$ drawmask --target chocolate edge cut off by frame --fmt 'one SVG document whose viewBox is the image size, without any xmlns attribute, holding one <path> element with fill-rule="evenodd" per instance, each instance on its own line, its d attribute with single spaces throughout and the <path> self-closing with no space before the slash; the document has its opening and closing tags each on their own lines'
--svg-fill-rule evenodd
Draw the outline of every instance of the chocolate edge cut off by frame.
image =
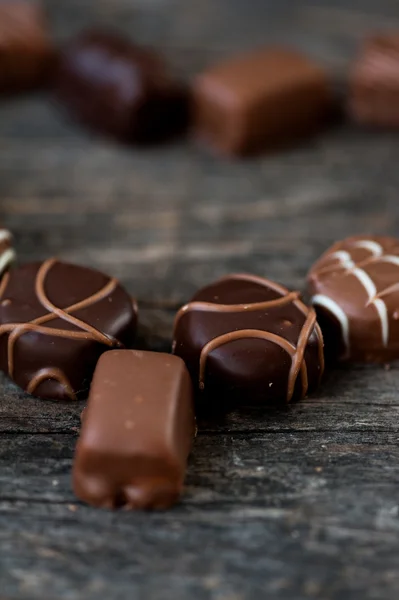
<svg viewBox="0 0 399 600">
<path fill-rule="evenodd" d="M 30 394 L 46 399 L 67 400 L 85 397 L 99 356 L 108 349 L 122 347 L 132 347 L 137 323 L 137 306 L 117 280 L 92 269 L 61 262 L 55 259 L 49 259 L 41 263 L 28 263 L 6 272 L 0 282 L 0 369 L 9 375 L 14 382 Z"/>
<path fill-rule="evenodd" d="M 169 354 L 128 350 L 114 350 L 104 353 L 99 361 L 95 372 L 76 450 L 73 472 L 73 484 L 76 495 L 82 500 L 95 506 L 114 508 L 121 506 L 131 509 L 164 509 L 175 503 L 181 494 L 188 458 L 195 433 L 195 424 L 192 382 L 183 361 L 177 357 Z"/>
<path fill-rule="evenodd" d="M 33 3 L 23 0 L 5 0 L 0 2 L 0 43 L 1 47 L 0 66 L 0 93 L 4 94 L 22 92 L 48 83 L 54 73 L 57 60 L 57 52 L 49 35 L 46 15 L 40 3 Z"/>
<path fill-rule="evenodd" d="M 0 228 L 0 279 L 6 270 L 7 271 L 8 269 L 14 261 L 16 256 L 13 247 L 13 238 L 11 233 L 6 229 Z"/>
<path fill-rule="evenodd" d="M 392 128 L 399 129 L 399 111 L 398 107 L 399 89 L 399 30 L 377 34 L 366 38 L 357 57 L 350 69 L 349 76 L 348 112 L 351 117 L 360 124 L 372 127 Z"/>
<path fill-rule="evenodd" d="M 384 363 L 399 359 L 399 240 L 388 236 L 363 235 L 349 238 L 337 242 L 322 255 L 311 268 L 308 275 L 308 289 L 326 340 L 327 358 L 332 361 L 337 359 L 347 361 Z"/>
</svg>

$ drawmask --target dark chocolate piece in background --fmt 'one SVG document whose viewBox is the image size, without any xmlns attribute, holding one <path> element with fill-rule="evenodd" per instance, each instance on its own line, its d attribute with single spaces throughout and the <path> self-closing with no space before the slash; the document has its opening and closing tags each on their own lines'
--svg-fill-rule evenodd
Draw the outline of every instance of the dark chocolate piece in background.
<svg viewBox="0 0 399 600">
<path fill-rule="evenodd" d="M 129 296 L 116 280 L 92 269 L 60 262 L 53 258 L 41 263 L 30 263 L 11 270 L 4 275 L 0 283 L 0 369 L 6 373 L 22 388 L 33 395 L 47 399 L 67 400 L 85 397 L 99 356 L 106 350 L 117 347 L 131 346 L 134 338 L 137 320 L 137 309 Z"/>
<path fill-rule="evenodd" d="M 45 15 L 39 4 L 20 0 L 0 1 L 0 93 L 12 93 L 25 91 L 43 84 L 51 77 L 55 63 L 56 55 L 55 49 L 49 37 Z"/>
<path fill-rule="evenodd" d="M 195 424 L 192 382 L 183 361 L 177 357 L 169 354 L 128 350 L 113 350 L 102 355 L 96 368 L 77 446 L 73 472 L 74 491 L 81 500 L 96 506 L 114 508 L 122 505 L 131 509 L 148 509 L 167 508 L 176 502 L 181 494 L 188 458 L 195 433 Z"/>
<path fill-rule="evenodd" d="M 173 78 L 161 58 L 152 51 L 138 47 L 127 40 L 117 35 L 98 31 L 90 31 L 80 35 L 66 46 L 61 55 L 56 87 L 56 93 L 59 103 L 65 107 L 71 116 L 93 130 L 127 143 L 148 144 L 160 142 L 183 132 L 187 126 L 188 118 L 188 93 L 184 86 Z"/>
<path fill-rule="evenodd" d="M 290 292 L 285 288 L 266 279 L 252 275 L 240 274 L 228 276 L 202 289 L 178 312 L 175 323 L 173 352 L 184 360 L 197 388 L 203 392 L 199 400 L 199 408 L 203 402 L 213 406 L 223 403 L 225 409 L 237 404 L 264 404 L 285 403 L 302 397 L 315 390 L 322 376 L 324 366 L 322 334 L 316 320 L 315 312 L 300 301 L 298 292 Z"/>
<path fill-rule="evenodd" d="M 325 122 L 332 107 L 332 94 L 326 72 L 312 61 L 296 52 L 285 49 L 273 48 L 264 48 L 226 61 L 209 69 L 196 78 L 193 85 L 193 110 L 194 128 L 196 136 L 218 151 L 231 155 L 240 155 L 251 154 L 285 144 L 300 137 L 314 133 Z"/>
<path fill-rule="evenodd" d="M 8 269 L 15 259 L 15 252 L 13 248 L 13 238 L 11 233 L 6 229 L 0 227 L 0 279 L 4 272 Z"/>
<path fill-rule="evenodd" d="M 328 359 L 336 359 L 366 362 L 387 362 L 399 358 L 399 239 L 376 236 L 356 236 L 336 243 L 324 253 L 311 269 L 308 276 L 309 289 L 325 339 Z"/>
<path fill-rule="evenodd" d="M 362 124 L 374 126 L 399 128 L 399 31 L 372 36 L 365 41 L 358 56 L 350 70 L 349 79 L 349 89 L 348 108 L 350 116 L 356 121 Z"/>
</svg>

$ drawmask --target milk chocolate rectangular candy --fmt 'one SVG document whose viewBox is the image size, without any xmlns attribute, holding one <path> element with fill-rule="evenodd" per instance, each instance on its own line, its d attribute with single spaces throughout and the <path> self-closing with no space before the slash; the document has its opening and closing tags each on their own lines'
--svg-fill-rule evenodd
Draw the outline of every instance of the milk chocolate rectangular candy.
<svg viewBox="0 0 399 600">
<path fill-rule="evenodd" d="M 177 501 L 182 489 L 188 456 L 190 452 L 195 430 L 192 384 L 187 370 L 181 358 L 168 354 L 127 350 L 112 350 L 102 355 L 96 369 L 77 447 L 73 471 L 73 484 L 76 495 L 84 501 L 95 506 L 137 508 L 165 508 Z"/>
<path fill-rule="evenodd" d="M 16 92 L 25 90 L 42 84 L 49 75 L 54 61 L 54 50 L 49 40 L 44 13 L 38 4 L 34 4 L 23 0 L 1 0 L 0 5 L 0 92 Z"/>
<path fill-rule="evenodd" d="M 349 82 L 349 111 L 353 119 L 360 123 L 368 125 L 375 126 L 399 128 L 399 32 L 391 32 L 386 34 L 374 36 L 366 40 L 351 70 Z"/>
<path fill-rule="evenodd" d="M 193 108 L 196 134 L 217 150 L 227 154 L 249 154 L 284 143 L 294 138 L 314 132 L 325 119 L 331 106 L 331 94 L 326 74 L 319 66 L 299 53 L 284 49 L 261 49 L 244 56 L 229 60 L 212 68 L 196 78 L 193 90 Z"/>
</svg>

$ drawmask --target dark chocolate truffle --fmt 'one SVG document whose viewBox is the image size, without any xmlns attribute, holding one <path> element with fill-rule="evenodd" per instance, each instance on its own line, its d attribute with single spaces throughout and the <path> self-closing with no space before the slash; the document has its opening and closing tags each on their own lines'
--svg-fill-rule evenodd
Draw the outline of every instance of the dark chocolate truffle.
<svg viewBox="0 0 399 600">
<path fill-rule="evenodd" d="M 197 387 L 204 392 L 206 400 L 211 396 L 215 403 L 223 401 L 226 406 L 237 402 L 241 404 L 287 402 L 301 398 L 316 388 L 322 375 L 324 366 L 322 334 L 316 321 L 315 311 L 302 304 L 298 292 L 290 292 L 285 288 L 266 279 L 252 275 L 240 274 L 228 276 L 199 291 L 190 302 L 178 312 L 175 323 L 173 351 L 185 361 Z"/>
<path fill-rule="evenodd" d="M 366 40 L 359 55 L 350 71 L 349 84 L 349 112 L 353 119 L 362 124 L 373 126 L 399 128 L 399 32 L 391 32 L 375 36 Z"/>
<path fill-rule="evenodd" d="M 12 246 L 12 234 L 8 230 L 0 228 L 0 279 L 3 274 L 11 265 L 15 258 L 15 253 Z"/>
<path fill-rule="evenodd" d="M 0 92 L 5 93 L 23 91 L 37 86 L 43 83 L 49 76 L 51 67 L 53 66 L 55 53 L 48 35 L 45 16 L 39 5 L 22 0 L 0 1 Z"/>
<path fill-rule="evenodd" d="M 116 280 L 92 269 L 59 262 L 54 258 L 41 263 L 30 263 L 7 272 L 0 283 L 0 369 L 7 373 L 18 385 L 29 393 L 43 398 L 64 400 L 84 397 L 87 393 L 95 366 L 100 355 L 107 349 L 130 346 L 134 337 L 137 318 L 137 309 L 129 296 Z"/>
<path fill-rule="evenodd" d="M 187 124 L 188 112 L 188 97 L 185 88 L 171 76 L 161 58 L 150 50 L 137 47 L 129 41 L 113 34 L 91 31 L 81 35 L 66 46 L 61 55 L 59 71 L 57 79 L 57 99 L 68 111 L 70 115 L 93 130 L 127 143 L 131 142 L 142 144 L 162 141 L 181 132 Z"/>
<path fill-rule="evenodd" d="M 384 362 L 399 358 L 399 240 L 387 237 L 364 236 L 351 238 L 338 242 L 325 252 L 310 270 L 308 278 L 310 292 L 326 342 L 326 351 L 333 358 L 337 357 L 346 360 L 373 362 Z"/>
<path fill-rule="evenodd" d="M 184 363 L 178 357 L 168 354 L 127 350 L 115 350 L 103 354 L 98 363 L 92 382 L 88 404 L 83 421 L 81 435 L 77 445 L 73 474 L 74 489 L 77 496 L 84 501 L 97 506 L 113 508 L 122 505 L 126 508 L 136 509 L 167 508 L 177 501 L 181 493 L 189 454 L 195 433 L 195 425 L 192 384 Z"/>
<path fill-rule="evenodd" d="M 193 87 L 193 106 L 195 135 L 217 150 L 230 155 L 244 155 L 279 146 L 299 137 L 313 133 L 327 117 L 332 105 L 332 98 L 326 73 L 322 68 L 299 53 L 285 49 L 267 48 L 254 51 L 249 54 L 228 60 L 207 70 L 196 78 Z"/>
</svg>

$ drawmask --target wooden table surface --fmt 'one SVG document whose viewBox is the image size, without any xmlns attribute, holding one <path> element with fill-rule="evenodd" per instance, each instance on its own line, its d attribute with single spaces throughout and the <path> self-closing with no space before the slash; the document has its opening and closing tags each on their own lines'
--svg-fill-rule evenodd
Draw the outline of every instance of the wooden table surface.
<svg viewBox="0 0 399 600">
<path fill-rule="evenodd" d="M 45 402 L 29 398 L 4 379 L 0 380 L 0 599 L 208 600 L 397 599 L 399 590 L 399 368 L 393 365 L 389 370 L 376 367 L 343 367 L 328 375 L 319 394 L 285 410 L 247 409 L 229 415 L 223 422 L 202 422 L 190 463 L 185 494 L 180 505 L 167 512 L 152 514 L 98 511 L 80 504 L 72 493 L 70 475 L 82 404 Z M 344 123 L 294 150 L 245 162 L 225 162 L 212 157 L 189 141 L 147 151 L 127 150 L 90 137 L 62 119 L 49 98 L 35 96 L 1 103 L 0 112 L 0 220 L 14 232 L 21 262 L 56 255 L 64 259 L 94 266 L 120 278 L 138 298 L 141 309 L 140 345 L 154 350 L 169 349 L 174 311 L 200 286 L 230 271 L 247 271 L 267 276 L 294 288 L 303 289 L 305 274 L 314 260 L 332 241 L 357 232 L 399 234 L 399 134 L 366 132 Z M 342 91 L 346 69 L 360 39 L 371 30 L 399 26 L 398 0 L 302 0 L 47 0 L 58 41 L 94 23 L 121 28 L 137 40 L 159 47 L 181 75 L 190 76 L 221 56 L 265 42 L 280 41 L 304 50 L 328 66 Z"/>
</svg>

